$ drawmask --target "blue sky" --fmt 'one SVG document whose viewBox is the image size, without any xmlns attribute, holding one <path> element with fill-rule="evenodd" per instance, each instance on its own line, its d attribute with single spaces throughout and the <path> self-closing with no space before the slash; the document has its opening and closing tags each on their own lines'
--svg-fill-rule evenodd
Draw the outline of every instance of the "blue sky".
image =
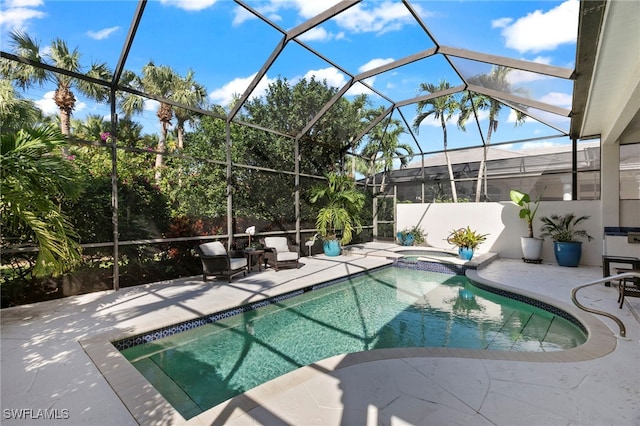
<svg viewBox="0 0 640 426">
<path fill-rule="evenodd" d="M 229 0 L 157 0 L 148 2 L 126 65 L 127 69 L 137 72 L 151 59 L 157 64 L 170 65 L 183 76 L 189 69 L 195 70 L 196 79 L 206 87 L 211 102 L 227 105 L 235 94 L 242 93 L 282 38 L 282 34 Z M 443 45 L 570 68 L 574 66 L 578 17 L 578 0 L 554 1 L 485 1 L 412 1 L 412 5 L 436 40 Z M 400 1 L 363 1 L 339 16 L 302 35 L 300 40 L 334 63 L 319 59 L 295 43 L 289 43 L 252 95 L 259 97 L 269 83 L 281 76 L 293 81 L 314 75 L 339 88 L 353 75 L 434 46 Z M 88 68 L 92 61 L 105 62 L 113 69 L 117 62 L 137 5 L 136 1 L 79 1 L 5 0 L 0 3 L 1 49 L 12 52 L 7 35 L 13 29 L 21 29 L 40 42 L 43 52 L 54 38 L 64 39 L 70 48 L 77 48 L 82 55 L 82 62 Z M 461 82 L 440 54 L 416 63 L 374 77 L 367 82 L 395 102 L 418 95 L 418 85 L 422 82 L 437 82 L 444 77 L 454 86 Z M 262 0 L 245 2 L 286 32 L 338 2 L 317 0 L 275 1 Z M 512 85 L 523 88 L 531 98 L 565 108 L 570 108 L 572 83 L 515 71 L 510 76 Z M 553 129 L 530 121 L 514 130 L 513 115 L 505 111 L 493 142 L 532 138 L 555 134 Z M 442 137 L 438 123 L 423 122 L 418 138 L 424 150 L 440 150 Z M 454 127 L 455 118 L 448 127 L 451 148 L 469 146 L 480 143 L 477 132 L 462 133 Z M 32 98 L 46 111 L 56 111 L 51 100 L 53 88 L 31 89 L 25 96 Z M 88 113 L 108 115 L 107 107 L 95 104 L 78 96 L 79 103 L 73 115 L 78 118 Z M 455 64 L 466 77 L 490 68 L 482 63 L 456 59 Z M 154 112 L 155 102 L 148 102 L 149 113 L 137 118 L 149 133 L 157 128 Z M 410 122 L 416 113 L 413 105 L 401 109 Z M 568 119 L 560 120 L 545 113 L 545 117 L 568 129 Z M 388 106 L 388 101 L 372 95 L 373 104 Z M 361 86 L 350 90 L 350 94 L 367 90 Z M 556 139 L 535 144 L 559 143 Z"/>
</svg>

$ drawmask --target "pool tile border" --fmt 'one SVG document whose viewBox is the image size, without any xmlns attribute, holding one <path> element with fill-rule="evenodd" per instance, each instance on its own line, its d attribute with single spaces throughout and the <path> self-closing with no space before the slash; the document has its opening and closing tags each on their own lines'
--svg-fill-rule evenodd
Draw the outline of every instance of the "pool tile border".
<svg viewBox="0 0 640 426">
<path fill-rule="evenodd" d="M 255 302 L 228 309 L 168 326 L 120 339 L 111 342 L 119 352 L 139 345 L 148 343 L 208 324 L 214 323 L 220 320 L 248 312 L 301 295 L 305 293 L 322 289 L 372 272 L 381 269 L 387 268 L 390 266 L 383 266 L 364 271 L 362 271 L 351 275 L 331 280 L 274 296 Z"/>
</svg>

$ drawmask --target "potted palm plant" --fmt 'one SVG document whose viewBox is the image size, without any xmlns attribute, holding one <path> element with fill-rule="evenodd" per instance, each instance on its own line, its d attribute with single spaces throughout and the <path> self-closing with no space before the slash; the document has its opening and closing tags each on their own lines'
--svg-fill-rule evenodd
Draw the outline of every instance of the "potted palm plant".
<svg viewBox="0 0 640 426">
<path fill-rule="evenodd" d="M 535 201 L 531 201 L 529 194 L 514 189 L 510 191 L 510 200 L 522 208 L 519 211 L 519 217 L 527 222 L 528 230 L 528 236 L 521 236 L 521 246 L 523 254 L 523 261 L 533 263 L 540 263 L 543 243 L 543 239 L 534 237 L 533 222 L 539 206 L 539 202 L 545 189 L 543 189 Z"/>
<path fill-rule="evenodd" d="M 359 233 L 362 229 L 359 213 L 365 205 L 365 195 L 356 189 L 354 180 L 347 176 L 335 173 L 329 173 L 326 177 L 328 183 L 315 186 L 311 188 L 309 202 L 313 204 L 323 200 L 326 204 L 318 212 L 316 220 L 316 228 L 323 241 L 323 248 L 326 255 L 331 256 L 336 256 L 340 254 L 342 245 L 348 244 L 352 239 L 354 233 Z M 341 232 L 341 238 L 338 240 L 338 232 Z"/>
<path fill-rule="evenodd" d="M 554 252 L 557 263 L 561 266 L 575 267 L 579 265 L 582 251 L 582 242 L 577 238 L 586 238 L 590 242 L 593 238 L 584 230 L 576 228 L 579 224 L 587 220 L 590 216 L 584 216 L 576 217 L 574 213 L 568 213 L 564 215 L 559 215 L 555 214 L 548 217 L 544 216 L 540 218 L 543 224 L 541 228 L 541 237 L 551 237 L 554 242 Z"/>
<path fill-rule="evenodd" d="M 471 260 L 474 254 L 476 247 L 486 240 L 487 234 L 479 234 L 476 230 L 471 230 L 469 226 L 465 228 L 455 229 L 451 232 L 446 240 L 450 244 L 458 248 L 458 252 L 461 259 L 466 260 Z"/>
</svg>

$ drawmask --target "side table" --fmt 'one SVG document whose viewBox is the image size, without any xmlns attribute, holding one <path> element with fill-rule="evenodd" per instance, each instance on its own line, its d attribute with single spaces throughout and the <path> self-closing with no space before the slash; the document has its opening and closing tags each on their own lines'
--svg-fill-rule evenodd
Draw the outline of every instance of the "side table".
<svg viewBox="0 0 640 426">
<path fill-rule="evenodd" d="M 260 249 L 244 249 L 244 253 L 247 257 L 247 269 L 248 273 L 251 273 L 253 266 L 253 259 L 257 259 L 258 272 L 262 270 L 262 264 L 264 261 L 264 255 L 265 251 Z"/>
</svg>

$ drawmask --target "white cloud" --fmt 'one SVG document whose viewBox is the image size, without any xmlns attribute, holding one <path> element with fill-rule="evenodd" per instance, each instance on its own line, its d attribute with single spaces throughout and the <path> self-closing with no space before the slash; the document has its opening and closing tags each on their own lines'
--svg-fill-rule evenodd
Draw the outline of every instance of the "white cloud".
<svg viewBox="0 0 640 426">
<path fill-rule="evenodd" d="M 235 12 L 234 17 L 232 21 L 232 25 L 234 26 L 238 26 L 248 20 L 257 19 L 257 17 L 242 7 L 238 6 L 237 6 L 234 11 Z"/>
<path fill-rule="evenodd" d="M 359 72 L 364 72 L 378 67 L 392 62 L 395 60 L 392 58 L 385 58 L 387 59 L 380 58 L 376 58 L 369 61 L 363 65 L 358 68 Z"/>
<path fill-rule="evenodd" d="M 74 113 L 78 113 L 81 112 L 86 109 L 87 105 L 86 103 L 80 101 L 76 103 L 73 111 Z"/>
<path fill-rule="evenodd" d="M 523 83 L 541 80 L 550 78 L 551 77 L 542 74 L 514 69 L 513 71 L 508 74 L 507 78 L 509 82 L 512 86 L 516 86 Z M 550 57 L 539 56 L 532 60 L 534 62 L 547 65 L 552 63 Z"/>
<path fill-rule="evenodd" d="M 34 8 L 42 5 L 42 1 L 16 1 L 8 2 L 4 5 L 3 10 L 0 10 L 0 24 L 7 30 L 18 28 L 23 29 L 28 26 L 29 21 L 33 19 L 40 19 L 46 17 L 45 13 Z"/>
<path fill-rule="evenodd" d="M 304 42 L 311 41 L 322 41 L 339 40 L 345 38 L 345 33 L 341 31 L 336 33 L 330 32 L 322 27 L 316 27 L 309 30 L 297 37 L 299 40 Z"/>
<path fill-rule="evenodd" d="M 27 7 L 36 7 L 44 5 L 42 0 L 8 0 L 7 2 L 6 0 L 4 7 L 8 9 L 10 8 Z"/>
<path fill-rule="evenodd" d="M 255 73 L 245 78 L 237 78 L 227 83 L 223 86 L 210 92 L 208 96 L 212 102 L 223 106 L 229 106 L 239 96 L 243 94 L 255 77 Z M 346 84 L 345 76 L 333 67 L 322 69 L 310 70 L 302 76 L 293 77 L 289 80 L 292 85 L 295 84 L 303 78 L 309 80 L 313 77 L 319 81 L 325 80 L 329 86 L 339 88 Z M 269 85 L 275 81 L 265 76 L 260 81 L 252 93 L 251 97 L 260 97 L 264 95 Z"/>
<path fill-rule="evenodd" d="M 209 93 L 209 98 L 213 103 L 218 104 L 224 107 L 229 106 L 234 100 L 238 96 L 243 94 L 257 74 L 255 73 L 250 76 L 245 78 L 237 78 L 229 82 L 222 87 L 214 90 Z M 270 79 L 265 75 L 260 81 L 252 93 L 253 98 L 263 96 L 269 86 L 274 80 Z"/>
<path fill-rule="evenodd" d="M 322 81 L 326 79 L 327 84 L 332 87 L 340 88 L 346 84 L 346 80 L 343 74 L 333 67 L 328 68 L 308 71 L 304 76 L 305 79 L 310 80 L 312 76 L 318 81 Z"/>
<path fill-rule="evenodd" d="M 87 34 L 89 37 L 98 40 L 100 40 L 108 38 L 111 34 L 120 29 L 119 25 L 114 27 L 107 28 L 97 31 L 88 31 Z"/>
<path fill-rule="evenodd" d="M 562 106 L 570 108 L 572 104 L 572 95 L 567 93 L 551 92 L 540 98 L 540 101 L 552 105 L 558 106 Z"/>
<path fill-rule="evenodd" d="M 163 5 L 172 6 L 185 10 L 192 11 L 197 11 L 205 9 L 215 4 L 218 0 L 159 0 Z"/>
<path fill-rule="evenodd" d="M 491 27 L 494 28 L 504 28 L 508 26 L 514 20 L 511 18 L 502 18 L 491 21 Z"/>
<path fill-rule="evenodd" d="M 160 104 L 158 101 L 151 99 L 147 99 L 143 101 L 143 110 L 145 111 L 149 111 L 154 112 L 158 110 Z"/>
<path fill-rule="evenodd" d="M 350 8 L 336 17 L 336 21 L 338 25 L 352 32 L 356 33 L 375 32 L 380 34 L 401 29 L 404 25 L 411 24 L 415 24 L 415 21 L 405 6 L 400 3 L 393 3 L 387 1 L 380 3 L 372 3 L 376 6 L 371 9 L 365 9 L 360 3 Z"/>
<path fill-rule="evenodd" d="M 546 12 L 538 10 L 518 19 L 513 23 L 503 27 L 502 34 L 506 40 L 506 46 L 517 50 L 522 53 L 527 52 L 534 53 L 546 50 L 553 50 L 563 43 L 576 43 L 579 11 L 579 0 L 568 0 L 558 6 Z M 507 17 L 493 22 L 504 23 Z"/>
<path fill-rule="evenodd" d="M 354 85 L 349 88 L 345 94 L 346 97 L 361 95 L 361 94 L 372 95 L 375 93 L 369 89 L 365 86 L 359 82 L 356 82 Z"/>
<path fill-rule="evenodd" d="M 381 2 L 372 2 L 373 7 L 368 8 L 360 4 L 351 7 L 336 17 L 333 21 L 340 27 L 355 33 L 374 32 L 381 33 L 397 30 L 408 24 L 415 24 L 414 20 L 405 6 L 399 2 L 385 1 Z M 323 1 L 313 0 L 270 0 L 257 3 L 256 10 L 262 14 L 270 17 L 274 16 L 279 17 L 278 13 L 285 9 L 294 9 L 301 19 L 309 19 L 339 3 L 339 0 L 327 0 Z M 233 22 L 235 26 L 255 17 L 238 6 Z M 424 12 L 419 4 L 412 5 L 420 15 L 424 17 L 430 15 Z M 327 32 L 327 36 L 331 35 L 337 38 L 341 38 L 341 33 L 334 35 Z"/>
<path fill-rule="evenodd" d="M 393 57 L 384 59 L 380 58 L 376 58 L 369 61 L 363 65 L 358 68 L 360 73 L 365 72 L 378 67 L 394 61 Z M 374 76 L 364 80 L 369 86 L 374 87 L 375 79 L 376 81 L 376 76 Z M 363 87 L 364 91 L 358 93 L 370 93 L 369 89 Z"/>
<path fill-rule="evenodd" d="M 311 18 L 326 10 L 340 2 L 340 0 L 328 0 L 320 1 L 316 0 L 312 1 L 308 0 L 273 0 L 269 1 L 256 2 L 255 9 L 263 15 L 277 15 L 281 10 L 288 9 L 296 10 L 299 16 L 305 19 Z"/>
<path fill-rule="evenodd" d="M 517 121 L 517 114 L 516 110 L 512 109 L 510 109 L 509 115 L 506 121 L 508 122 L 506 123 L 514 123 L 514 125 Z M 529 118 L 528 116 L 527 116 L 526 117 L 525 115 L 524 120 L 526 123 Z"/>
<path fill-rule="evenodd" d="M 539 121 L 544 124 L 548 123 L 566 131 L 569 129 L 570 122 L 570 118 L 559 115 L 552 113 L 540 110 L 531 110 L 532 118 L 527 122 L 537 122 Z"/>
<path fill-rule="evenodd" d="M 299 10 L 299 14 L 304 18 L 308 19 L 313 17 L 335 5 L 335 4 L 339 4 L 340 0 L 330 0 L 320 1 L 316 0 L 312 1 L 306 0 L 294 0 L 289 3 L 295 4 L 297 9 Z M 273 3 L 281 3 L 279 0 Z"/>
<path fill-rule="evenodd" d="M 517 144 L 509 144 L 501 145 L 499 149 L 514 150 L 512 151 L 524 150 L 528 150 L 544 148 L 559 146 L 563 144 L 550 141 L 533 141 L 531 142 L 525 142 Z"/>
<path fill-rule="evenodd" d="M 325 29 L 321 27 L 317 27 L 311 29 L 298 37 L 302 41 L 325 41 L 330 40 L 334 38 L 332 34 Z"/>
<path fill-rule="evenodd" d="M 42 99 L 33 101 L 40 109 L 44 115 L 56 115 L 58 112 L 58 108 L 55 104 L 53 99 L 55 92 L 53 91 L 49 91 L 44 94 Z"/>
</svg>

